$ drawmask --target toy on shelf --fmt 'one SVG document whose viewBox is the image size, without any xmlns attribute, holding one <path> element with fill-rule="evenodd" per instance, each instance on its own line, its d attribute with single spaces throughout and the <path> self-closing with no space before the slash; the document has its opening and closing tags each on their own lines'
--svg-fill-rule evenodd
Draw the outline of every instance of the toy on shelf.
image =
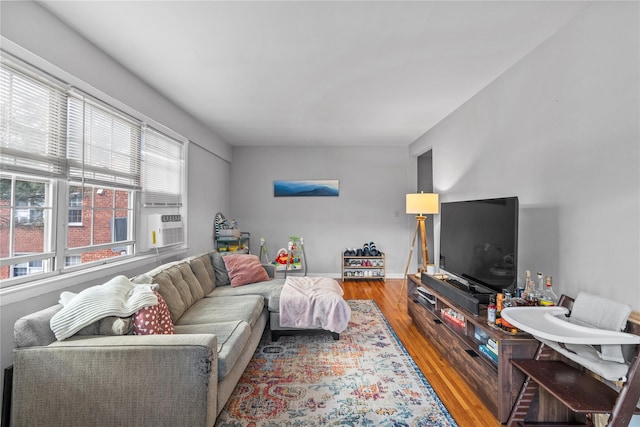
<svg viewBox="0 0 640 427">
<path fill-rule="evenodd" d="M 240 231 L 237 221 L 233 219 L 227 219 L 221 212 L 217 212 L 214 218 L 214 247 L 217 252 L 225 252 L 250 253 L 250 233 Z"/>
</svg>

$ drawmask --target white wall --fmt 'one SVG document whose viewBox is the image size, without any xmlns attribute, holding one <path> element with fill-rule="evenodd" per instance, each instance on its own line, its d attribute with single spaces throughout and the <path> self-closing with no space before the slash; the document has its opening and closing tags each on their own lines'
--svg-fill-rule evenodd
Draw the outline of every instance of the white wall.
<svg viewBox="0 0 640 427">
<path fill-rule="evenodd" d="M 188 217 L 187 226 L 189 253 L 195 254 L 211 250 L 213 246 L 213 222 L 215 214 L 220 211 L 228 211 L 230 204 L 230 167 L 229 163 L 207 150 L 191 142 L 189 146 L 188 159 Z"/>
<path fill-rule="evenodd" d="M 403 273 L 409 249 L 410 238 L 408 230 L 416 221 L 405 214 L 404 197 L 407 191 L 407 168 L 415 168 L 415 161 L 409 161 L 406 148 L 390 147 L 315 147 L 311 148 L 291 147 L 234 147 L 231 177 L 231 210 L 224 213 L 226 217 L 238 219 L 242 231 L 250 231 L 252 252 L 258 254 L 260 236 L 266 239 L 270 258 L 274 259 L 278 248 L 286 247 L 289 235 L 303 236 L 310 274 L 337 277 L 341 274 L 341 253 L 348 247 L 361 247 L 366 242 L 374 241 L 377 248 L 386 253 L 388 274 L 398 276 Z M 338 179 L 340 183 L 340 197 L 273 197 L 273 181 L 280 179 Z"/>
<path fill-rule="evenodd" d="M 34 2 L 0 2 L 0 31 L 4 42 L 2 48 L 28 57 L 22 59 L 32 60 L 49 71 L 67 73 L 90 84 L 95 89 L 123 103 L 196 143 L 188 143 L 188 207 L 187 212 L 188 244 L 187 255 L 212 249 L 211 226 L 215 212 L 229 210 L 229 183 L 231 147 L 179 108 L 68 28 Z M 152 256 L 124 266 L 115 265 L 93 273 L 68 274 L 48 281 L 37 290 L 20 288 L 2 291 L 0 302 L 0 364 L 3 369 L 12 364 L 13 336 L 13 325 L 19 317 L 57 303 L 61 290 L 68 290 L 77 292 L 89 286 L 99 284 L 116 274 L 131 276 L 149 270 L 161 261 Z M 172 256 L 184 256 L 184 253 Z"/>
<path fill-rule="evenodd" d="M 640 58 L 639 6 L 637 2 L 595 2 L 580 15 L 443 121 L 411 145 L 410 152 L 414 155 L 433 147 L 434 186 L 445 201 L 516 195 L 520 200 L 519 270 L 541 271 L 552 276 L 559 292 L 575 296 L 581 290 L 629 303 L 636 310 L 640 310 L 640 134 L 639 126 Z"/>
<path fill-rule="evenodd" d="M 33 1 L 2 1 L 0 5 L 0 34 L 31 52 L 132 108 L 150 117 L 192 141 L 196 142 L 222 158 L 231 161 L 231 149 L 229 145 L 196 120 L 101 51 L 92 44 L 72 30 L 42 7 Z"/>
</svg>

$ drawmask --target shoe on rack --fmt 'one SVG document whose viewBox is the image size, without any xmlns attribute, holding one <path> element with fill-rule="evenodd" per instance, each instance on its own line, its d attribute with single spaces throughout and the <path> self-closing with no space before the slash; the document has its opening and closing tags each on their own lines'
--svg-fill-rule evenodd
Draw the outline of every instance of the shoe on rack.
<svg viewBox="0 0 640 427">
<path fill-rule="evenodd" d="M 363 256 L 371 256 L 371 254 L 369 246 L 367 243 L 365 243 L 362 250 L 363 252 Z"/>
<path fill-rule="evenodd" d="M 379 255 L 379 251 L 378 251 L 374 242 L 370 242 L 369 245 L 369 249 L 372 257 L 373 256 L 377 256 Z"/>
</svg>

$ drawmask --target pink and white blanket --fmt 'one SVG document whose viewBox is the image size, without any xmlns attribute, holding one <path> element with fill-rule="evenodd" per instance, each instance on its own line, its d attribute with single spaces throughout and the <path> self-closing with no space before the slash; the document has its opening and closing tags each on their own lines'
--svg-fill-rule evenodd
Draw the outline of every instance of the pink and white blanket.
<svg viewBox="0 0 640 427">
<path fill-rule="evenodd" d="M 286 280 L 282 290 L 279 303 L 280 319 L 280 326 L 307 329 L 322 329 L 337 333 L 340 333 L 346 329 L 351 315 L 350 307 L 343 298 L 343 290 L 334 279 L 321 277 L 293 277 L 289 276 Z"/>
</svg>

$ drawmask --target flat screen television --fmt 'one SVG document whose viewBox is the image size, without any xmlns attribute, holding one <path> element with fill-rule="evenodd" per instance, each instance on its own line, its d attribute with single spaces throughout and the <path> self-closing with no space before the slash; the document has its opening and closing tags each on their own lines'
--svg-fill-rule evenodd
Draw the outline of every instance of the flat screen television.
<svg viewBox="0 0 640 427">
<path fill-rule="evenodd" d="M 442 203 L 440 210 L 440 258 L 439 266 L 442 272 L 462 279 L 472 285 L 484 286 L 494 293 L 507 289 L 514 290 L 517 282 L 517 256 L 519 203 L 517 197 L 500 198 Z"/>
</svg>

